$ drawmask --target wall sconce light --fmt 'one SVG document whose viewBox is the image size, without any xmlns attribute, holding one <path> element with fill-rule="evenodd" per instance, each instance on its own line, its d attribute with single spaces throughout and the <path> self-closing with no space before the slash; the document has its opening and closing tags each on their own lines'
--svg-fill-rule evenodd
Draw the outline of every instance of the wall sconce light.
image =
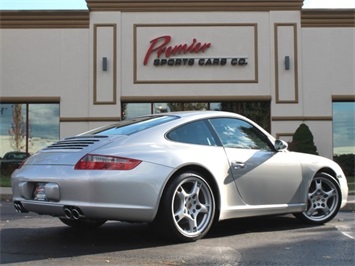
<svg viewBox="0 0 355 266">
<path fill-rule="evenodd" d="M 108 66 L 108 62 L 107 57 L 102 57 L 102 71 L 107 71 Z"/>
<path fill-rule="evenodd" d="M 290 68 L 290 57 L 289 56 L 285 56 L 284 61 L 285 66 L 285 70 L 289 70 Z"/>
</svg>

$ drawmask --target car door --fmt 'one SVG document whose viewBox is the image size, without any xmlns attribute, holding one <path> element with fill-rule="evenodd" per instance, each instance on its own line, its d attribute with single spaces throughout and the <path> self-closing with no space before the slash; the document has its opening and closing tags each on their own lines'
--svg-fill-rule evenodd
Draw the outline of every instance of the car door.
<svg viewBox="0 0 355 266">
<path fill-rule="evenodd" d="M 301 195 L 302 171 L 300 163 L 292 159 L 289 152 L 277 152 L 266 136 L 256 127 L 244 120 L 232 118 L 219 118 L 215 119 L 209 119 L 217 133 L 223 145 L 230 164 L 230 169 L 239 193 L 244 202 L 249 205 L 262 205 L 289 204 L 301 202 Z"/>
</svg>

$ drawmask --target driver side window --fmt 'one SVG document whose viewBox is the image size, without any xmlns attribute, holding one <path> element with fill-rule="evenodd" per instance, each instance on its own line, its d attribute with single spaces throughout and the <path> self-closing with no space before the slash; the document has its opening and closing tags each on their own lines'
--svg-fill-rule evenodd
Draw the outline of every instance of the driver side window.
<svg viewBox="0 0 355 266">
<path fill-rule="evenodd" d="M 273 150 L 266 136 L 256 128 L 252 125 L 242 120 L 231 118 L 219 118 L 215 119 L 211 119 L 210 121 L 218 135 L 223 145 L 223 146 L 227 147 L 243 149 L 251 149 L 271 151 Z"/>
</svg>

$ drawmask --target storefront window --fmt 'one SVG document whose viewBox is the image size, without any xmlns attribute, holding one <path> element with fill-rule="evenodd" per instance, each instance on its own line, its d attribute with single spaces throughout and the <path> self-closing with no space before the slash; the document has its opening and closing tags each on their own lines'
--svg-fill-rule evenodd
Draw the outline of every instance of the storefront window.
<svg viewBox="0 0 355 266">
<path fill-rule="evenodd" d="M 172 110 L 168 103 L 154 103 L 153 106 L 153 112 L 156 113 L 162 113 L 171 112 Z"/>
<path fill-rule="evenodd" d="M 0 157 L 4 157 L 5 154 L 9 152 L 22 152 L 32 154 L 41 149 L 51 144 L 59 139 L 59 104 L 19 103 L 2 103 L 0 106 Z"/>
<path fill-rule="evenodd" d="M 27 108 L 26 104 L 0 104 L 0 127 L 1 149 L 0 156 L 3 157 L 7 151 L 26 151 L 26 118 Z"/>
<path fill-rule="evenodd" d="M 179 111 L 200 110 L 208 110 L 208 103 L 204 102 L 194 102 L 196 103 L 188 102 L 179 102 L 177 103 L 172 102 L 168 103 L 122 103 L 123 109 L 123 113 L 122 115 L 123 119 L 129 119 L 135 117 L 155 113 L 175 112 Z"/>
<path fill-rule="evenodd" d="M 334 102 L 333 105 L 333 150 L 335 155 L 350 154 L 355 154 L 355 137 L 354 139 L 355 133 L 355 102 Z"/>
<path fill-rule="evenodd" d="M 160 113 L 180 111 L 201 110 L 212 110 L 227 111 L 241 114 L 256 122 L 265 129 L 270 132 L 270 101 L 259 101 L 257 102 L 247 101 L 245 102 L 180 102 L 158 103 L 122 103 L 123 109 L 123 113 L 122 115 L 123 119 L 126 119 L 149 114 L 156 113 Z"/>
<path fill-rule="evenodd" d="M 210 103 L 210 110 L 216 110 L 232 112 L 240 114 L 252 120 L 269 132 L 271 128 L 270 119 L 270 102 L 266 101 L 256 101 L 258 102 L 250 101 L 246 101 L 242 102 L 228 102 Z"/>
<path fill-rule="evenodd" d="M 29 104 L 29 113 L 28 117 L 29 123 L 29 138 L 32 140 L 29 143 L 29 150 L 31 154 L 59 140 L 59 116 L 60 118 L 59 109 L 59 104 Z"/>
<path fill-rule="evenodd" d="M 123 104 L 122 105 L 122 115 L 123 119 L 128 119 L 132 118 L 149 114 L 153 113 L 152 112 L 151 104 L 149 103 L 125 103 Z"/>
</svg>

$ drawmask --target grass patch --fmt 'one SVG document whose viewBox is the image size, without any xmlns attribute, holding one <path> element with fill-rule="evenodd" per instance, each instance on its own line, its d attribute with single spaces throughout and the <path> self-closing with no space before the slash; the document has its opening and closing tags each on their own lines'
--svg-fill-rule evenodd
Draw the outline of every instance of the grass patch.
<svg viewBox="0 0 355 266">
<path fill-rule="evenodd" d="M 11 187 L 11 178 L 10 176 L 0 175 L 0 187 Z"/>
<path fill-rule="evenodd" d="M 347 182 L 350 183 L 355 183 L 355 176 L 347 176 L 346 179 L 347 177 Z"/>
<path fill-rule="evenodd" d="M 349 191 L 355 191 L 355 184 L 354 177 L 352 177 L 352 182 L 348 177 L 348 185 Z"/>
</svg>

